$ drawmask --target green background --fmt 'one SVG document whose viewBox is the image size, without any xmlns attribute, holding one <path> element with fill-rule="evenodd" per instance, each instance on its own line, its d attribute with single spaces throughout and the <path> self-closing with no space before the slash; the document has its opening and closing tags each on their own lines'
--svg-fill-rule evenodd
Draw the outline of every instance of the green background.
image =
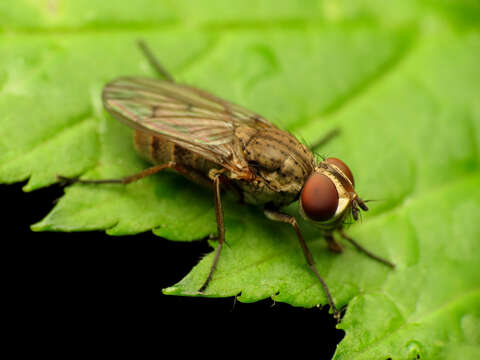
<svg viewBox="0 0 480 360">
<path fill-rule="evenodd" d="M 340 157 L 353 169 L 359 195 L 375 201 L 360 223 L 350 227 L 348 234 L 398 265 L 394 272 L 366 258 L 348 245 L 341 257 L 328 253 L 325 242 L 309 224 L 300 223 L 318 266 L 339 306 L 348 305 L 346 314 L 339 326 L 347 332 L 335 355 L 335 359 L 416 359 L 470 359 L 480 356 L 480 174 L 480 4 L 476 1 L 289 1 L 137 1 L 133 4 L 119 1 L 4 0 L 0 4 L 0 182 L 11 183 L 29 179 L 24 189 L 28 192 L 54 183 L 56 174 L 102 178 L 131 174 L 148 166 L 134 154 L 130 130 L 104 114 L 100 97 L 103 84 L 122 75 L 155 75 L 135 46 L 135 39 L 144 38 L 178 81 L 195 85 L 254 110 L 310 144 L 332 129 L 340 126 L 343 134 L 321 149 L 321 155 Z M 33 226 L 33 230 L 81 231 L 102 229 L 113 236 L 150 231 L 165 238 L 182 241 L 200 239 L 216 231 L 212 196 L 174 174 L 161 174 L 128 186 L 75 186 L 67 188 L 65 195 L 45 218 Z M 237 296 L 240 301 L 251 302 L 268 297 L 297 306 L 309 307 L 326 303 L 325 295 L 305 263 L 293 229 L 264 220 L 261 210 L 226 200 L 225 210 L 228 247 L 223 251 L 220 263 L 206 296 Z M 206 256 L 181 282 L 165 290 L 166 294 L 194 295 L 208 272 L 213 254 Z"/>
</svg>

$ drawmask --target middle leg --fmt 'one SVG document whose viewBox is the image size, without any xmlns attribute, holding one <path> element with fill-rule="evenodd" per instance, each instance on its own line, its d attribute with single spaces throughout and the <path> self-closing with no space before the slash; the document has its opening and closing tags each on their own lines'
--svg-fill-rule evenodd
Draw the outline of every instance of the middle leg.
<svg viewBox="0 0 480 360">
<path fill-rule="evenodd" d="M 395 264 L 394 264 L 388 260 L 381 257 L 375 254 L 358 243 L 352 238 L 345 233 L 341 228 L 339 232 L 342 237 L 348 241 L 355 247 L 356 247 L 358 251 L 362 252 L 369 257 L 388 266 L 392 268 L 395 268 Z"/>
<path fill-rule="evenodd" d="M 216 269 L 219 259 L 221 251 L 225 242 L 225 229 L 224 222 L 223 209 L 221 199 L 221 185 L 222 175 L 218 173 L 214 176 L 213 182 L 214 184 L 214 196 L 216 219 L 217 223 L 218 239 L 218 245 L 216 249 L 214 259 L 210 268 L 207 278 L 199 290 L 200 293 L 204 292 L 209 284 Z"/>
</svg>

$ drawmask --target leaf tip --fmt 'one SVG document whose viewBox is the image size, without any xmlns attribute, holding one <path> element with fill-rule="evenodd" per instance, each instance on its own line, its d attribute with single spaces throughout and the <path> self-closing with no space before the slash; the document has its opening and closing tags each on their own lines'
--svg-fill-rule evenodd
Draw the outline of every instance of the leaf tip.
<svg viewBox="0 0 480 360">
<path fill-rule="evenodd" d="M 43 221 L 41 221 L 31 225 L 30 227 L 31 231 L 36 232 L 44 231 L 47 230 L 47 227 Z"/>
<path fill-rule="evenodd" d="M 182 293 L 180 288 L 175 286 L 172 286 L 170 287 L 165 288 L 162 290 L 163 294 L 168 295 L 174 295 Z"/>
</svg>

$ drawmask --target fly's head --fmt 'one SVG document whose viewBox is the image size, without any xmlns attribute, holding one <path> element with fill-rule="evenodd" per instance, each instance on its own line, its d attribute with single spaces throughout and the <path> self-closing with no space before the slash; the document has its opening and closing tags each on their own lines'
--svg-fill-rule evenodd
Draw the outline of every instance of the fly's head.
<svg viewBox="0 0 480 360">
<path fill-rule="evenodd" d="M 332 230 L 340 226 L 340 224 L 350 212 L 355 221 L 358 220 L 358 216 L 360 209 L 367 211 L 368 209 L 365 203 L 356 193 L 354 189 L 354 179 L 351 171 L 347 165 L 339 159 L 335 158 L 329 158 L 319 163 L 305 183 L 300 196 L 300 212 L 305 219 L 312 221 L 318 226 L 326 230 Z"/>
</svg>

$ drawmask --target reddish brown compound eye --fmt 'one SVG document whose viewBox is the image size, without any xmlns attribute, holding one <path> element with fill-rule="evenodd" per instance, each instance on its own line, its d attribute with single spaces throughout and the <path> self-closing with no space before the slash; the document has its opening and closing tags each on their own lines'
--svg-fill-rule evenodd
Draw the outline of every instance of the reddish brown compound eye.
<svg viewBox="0 0 480 360">
<path fill-rule="evenodd" d="M 315 173 L 309 177 L 304 186 L 301 195 L 301 199 L 300 199 L 302 208 L 306 216 L 312 220 L 317 221 L 325 221 L 333 217 L 338 206 L 339 196 L 336 188 L 333 182 L 325 175 L 319 173 Z"/>
<path fill-rule="evenodd" d="M 340 169 L 347 177 L 351 182 L 353 186 L 355 185 L 353 175 L 351 171 L 347 165 L 341 160 L 337 158 L 329 158 L 325 160 L 328 163 L 334 165 Z"/>
</svg>

